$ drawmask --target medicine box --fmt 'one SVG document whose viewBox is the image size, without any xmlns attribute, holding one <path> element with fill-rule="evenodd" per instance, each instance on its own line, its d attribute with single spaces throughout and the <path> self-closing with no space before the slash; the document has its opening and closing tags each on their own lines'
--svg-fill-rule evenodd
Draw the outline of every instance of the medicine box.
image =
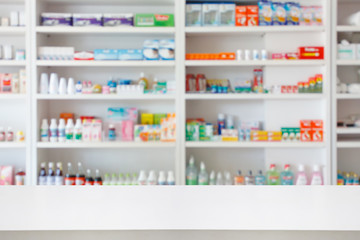
<svg viewBox="0 0 360 240">
<path fill-rule="evenodd" d="M 344 45 L 342 44 L 338 44 L 338 59 L 343 60 L 355 60 L 357 55 L 358 55 L 355 44 Z M 356 54 L 355 53 L 356 51 Z"/>
<path fill-rule="evenodd" d="M 14 168 L 11 166 L 1 166 L 0 169 L 0 185 L 13 185 L 14 183 Z"/>
<path fill-rule="evenodd" d="M 154 114 L 147 113 L 143 113 L 142 115 L 141 113 L 141 124 L 146 125 L 153 125 L 154 123 Z"/>
<path fill-rule="evenodd" d="M 306 46 L 308 47 L 299 47 L 299 59 L 324 59 L 324 47 L 310 46 Z"/>
<path fill-rule="evenodd" d="M 247 6 L 236 6 L 235 11 L 235 25 L 238 26 L 247 26 Z"/>
<path fill-rule="evenodd" d="M 202 4 L 187 4 L 186 7 L 186 26 L 202 26 Z"/>
<path fill-rule="evenodd" d="M 287 25 L 298 25 L 300 24 L 301 8 L 299 3 L 291 2 L 287 2 L 285 3 L 285 7 L 287 14 Z"/>
<path fill-rule="evenodd" d="M 159 114 L 154 114 L 154 124 L 156 125 L 160 125 L 161 123 L 161 119 L 168 117 L 167 116 L 167 114 L 157 113 Z"/>
<path fill-rule="evenodd" d="M 172 14 L 136 14 L 135 17 L 135 26 L 138 27 L 173 27 L 174 25 L 174 15 Z"/>
<path fill-rule="evenodd" d="M 104 16 L 101 14 L 73 14 L 73 26 L 84 27 L 102 26 L 103 24 L 102 17 Z"/>
<path fill-rule="evenodd" d="M 42 13 L 41 16 L 41 24 L 44 26 L 72 26 L 72 14 L 66 13 Z"/>
<path fill-rule="evenodd" d="M 123 61 L 132 60 L 143 60 L 143 51 L 140 49 L 119 49 L 118 52 L 118 60 L 125 60 Z"/>
<path fill-rule="evenodd" d="M 259 0 L 258 4 L 259 10 L 259 25 L 262 26 L 266 26 L 273 25 L 273 13 L 272 4 L 270 1 L 264 0 Z"/>
<path fill-rule="evenodd" d="M 158 40 L 146 40 L 144 41 L 143 50 L 143 55 L 145 60 L 159 60 L 159 44 L 160 44 Z"/>
<path fill-rule="evenodd" d="M 273 9 L 273 25 L 286 25 L 287 23 L 287 12 L 285 7 L 285 3 L 279 2 L 274 2 L 272 3 Z"/>
<path fill-rule="evenodd" d="M 248 6 L 246 7 L 247 21 L 247 26 L 258 26 L 259 24 L 259 10 L 258 6 Z"/>
<path fill-rule="evenodd" d="M 165 40 L 160 40 L 159 45 L 159 56 L 161 60 L 175 60 L 175 41 L 172 39 L 163 39 Z"/>
<path fill-rule="evenodd" d="M 222 26 L 235 26 L 235 9 L 236 5 L 233 3 L 223 3 L 219 4 L 219 25 Z"/>
<path fill-rule="evenodd" d="M 219 26 L 219 4 L 213 3 L 206 3 L 208 4 L 203 4 L 202 9 L 202 18 L 203 26 Z"/>
<path fill-rule="evenodd" d="M 116 49 L 95 49 L 94 52 L 94 59 L 97 60 L 101 60 L 99 61 L 106 60 L 118 60 L 118 50 Z"/>
<path fill-rule="evenodd" d="M 124 14 L 104 14 L 103 19 L 103 25 L 106 27 L 129 27 L 134 25 L 134 14 L 130 13 L 126 13 Z"/>
</svg>

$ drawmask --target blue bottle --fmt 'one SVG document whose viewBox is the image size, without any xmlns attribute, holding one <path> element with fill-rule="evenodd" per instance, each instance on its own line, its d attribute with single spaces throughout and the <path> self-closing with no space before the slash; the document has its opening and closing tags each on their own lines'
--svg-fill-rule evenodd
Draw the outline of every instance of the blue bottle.
<svg viewBox="0 0 360 240">
<path fill-rule="evenodd" d="M 266 178 L 263 174 L 261 170 L 259 170 L 258 175 L 255 176 L 255 185 L 266 185 Z"/>
<path fill-rule="evenodd" d="M 281 185 L 294 185 L 294 175 L 292 171 L 290 169 L 290 165 L 288 164 L 286 164 L 284 168 L 284 172 L 283 170 L 280 175 Z"/>
</svg>

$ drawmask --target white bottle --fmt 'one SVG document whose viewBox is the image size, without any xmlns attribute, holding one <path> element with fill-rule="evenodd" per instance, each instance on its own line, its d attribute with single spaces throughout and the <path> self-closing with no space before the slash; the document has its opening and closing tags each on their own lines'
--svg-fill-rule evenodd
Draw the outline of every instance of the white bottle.
<svg viewBox="0 0 360 240">
<path fill-rule="evenodd" d="M 225 185 L 233 185 L 232 180 L 231 174 L 232 173 L 228 172 L 223 173 L 225 174 Z"/>
<path fill-rule="evenodd" d="M 47 183 L 47 185 L 51 185 L 49 186 L 55 185 L 55 175 L 54 164 L 53 162 L 49 162 L 48 167 Z"/>
<path fill-rule="evenodd" d="M 224 185 L 224 182 L 222 177 L 222 173 L 220 172 L 218 172 L 217 175 L 216 181 L 216 185 Z"/>
<path fill-rule="evenodd" d="M 43 73 L 41 74 L 40 85 L 40 93 L 43 94 L 48 94 L 49 92 L 49 82 L 48 75 L 47 73 Z"/>
<path fill-rule="evenodd" d="M 74 138 L 74 126 L 73 119 L 68 119 L 67 124 L 65 129 L 66 137 L 66 141 L 68 142 L 72 142 Z"/>
<path fill-rule="evenodd" d="M 198 185 L 208 185 L 209 183 L 208 173 L 206 172 L 206 168 L 204 162 L 201 162 L 200 165 L 200 171 L 198 177 Z"/>
<path fill-rule="evenodd" d="M 145 171 L 141 170 L 143 171 L 140 171 L 139 177 L 138 180 L 138 185 L 146 185 L 147 183 L 147 179 Z"/>
<path fill-rule="evenodd" d="M 67 91 L 67 83 L 65 78 L 60 78 L 59 90 L 59 94 L 62 95 L 66 95 Z"/>
<path fill-rule="evenodd" d="M 67 94 L 70 95 L 75 95 L 76 90 L 75 87 L 75 82 L 73 78 L 69 78 L 68 80 L 67 89 Z"/>
<path fill-rule="evenodd" d="M 168 174 L 167 181 L 167 185 L 175 185 L 175 180 L 174 173 L 173 171 L 169 171 Z"/>
<path fill-rule="evenodd" d="M 166 185 L 166 179 L 165 172 L 163 171 L 161 171 L 159 172 L 158 185 Z"/>
<path fill-rule="evenodd" d="M 216 178 L 215 171 L 211 171 L 209 179 L 209 185 L 216 185 Z"/>
<path fill-rule="evenodd" d="M 77 119 L 76 122 L 76 124 L 74 128 L 74 138 L 75 142 L 81 142 L 82 140 L 82 128 L 81 119 Z"/>
<path fill-rule="evenodd" d="M 298 171 L 296 177 L 296 181 L 295 185 L 308 185 L 308 180 L 305 172 L 305 168 L 302 164 L 298 166 Z"/>
<path fill-rule="evenodd" d="M 49 129 L 48 120 L 43 118 L 40 132 L 41 142 L 49 142 Z"/>
<path fill-rule="evenodd" d="M 61 142 L 65 142 L 66 140 L 66 132 L 65 127 L 66 129 L 65 123 L 65 119 L 61 119 L 59 120 L 58 131 L 58 141 Z"/>
<path fill-rule="evenodd" d="M 313 170 L 311 182 L 311 185 L 323 185 L 323 179 L 322 175 L 320 171 L 320 166 L 318 165 L 314 165 Z"/>
<path fill-rule="evenodd" d="M 51 119 L 50 130 L 50 142 L 57 142 L 58 140 L 58 131 L 57 133 L 58 128 L 57 126 L 56 119 Z"/>
<path fill-rule="evenodd" d="M 61 162 L 57 162 L 56 166 L 57 166 L 55 173 L 55 185 L 59 186 L 64 185 L 64 179 L 62 169 L 62 164 Z M 62 173 L 58 175 L 58 171 L 59 171 L 61 172 Z"/>
<path fill-rule="evenodd" d="M 156 185 L 157 183 L 156 178 L 157 180 L 156 176 L 155 171 L 154 172 L 153 170 L 149 172 L 149 176 L 147 180 L 147 185 Z"/>
<path fill-rule="evenodd" d="M 52 73 L 50 76 L 49 93 L 50 94 L 58 94 L 59 86 L 58 79 L 58 75 L 56 73 Z"/>
</svg>

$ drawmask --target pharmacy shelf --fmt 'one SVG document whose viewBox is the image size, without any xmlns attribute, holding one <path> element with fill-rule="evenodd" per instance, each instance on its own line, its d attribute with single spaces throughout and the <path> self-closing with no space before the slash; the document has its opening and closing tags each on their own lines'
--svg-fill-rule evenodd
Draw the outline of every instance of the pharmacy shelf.
<svg viewBox="0 0 360 240">
<path fill-rule="evenodd" d="M 26 143 L 22 142 L 0 142 L 0 149 L 17 149 L 26 148 Z"/>
<path fill-rule="evenodd" d="M 42 149 L 60 149 L 83 148 L 95 148 L 99 149 L 116 148 L 175 148 L 176 144 L 175 142 L 83 142 L 77 143 L 73 142 L 69 143 L 65 142 L 66 143 L 60 143 L 38 142 L 37 144 L 37 148 Z"/>
<path fill-rule="evenodd" d="M 247 61 L 224 60 L 187 60 L 186 62 L 185 60 L 185 65 L 189 67 L 199 67 L 204 66 L 213 67 L 220 66 L 218 67 L 225 66 L 279 66 L 321 66 L 325 64 L 325 60 L 273 60 L 253 61 L 255 60 Z"/>
<path fill-rule="evenodd" d="M 208 93 L 210 94 L 186 94 L 185 99 L 190 100 L 305 100 L 324 99 L 324 94 L 212 94 Z"/>
<path fill-rule="evenodd" d="M 356 127 L 352 128 L 337 128 L 336 132 L 338 133 L 336 134 L 360 134 L 360 128 L 355 128 Z"/>
<path fill-rule="evenodd" d="M 0 35 L 24 35 L 26 31 L 26 28 L 24 27 L 1 27 L 0 25 Z"/>
<path fill-rule="evenodd" d="M 338 32 L 360 32 L 360 26 L 348 26 L 344 25 L 342 26 L 337 26 L 336 29 Z"/>
<path fill-rule="evenodd" d="M 111 5 L 132 6 L 151 6 L 155 5 L 166 6 L 173 6 L 174 4 L 174 0 L 152 0 L 150 4 L 148 0 L 100 0 L 102 1 L 96 0 L 41 0 L 42 2 L 53 3 L 69 4 L 80 5 Z"/>
<path fill-rule="evenodd" d="M 242 27 L 225 27 L 186 27 L 185 32 L 187 36 L 207 36 L 218 35 L 223 35 L 221 36 L 228 35 L 251 34 L 277 33 L 295 33 L 300 32 L 298 33 L 317 32 L 325 32 L 325 26 L 264 26 Z"/>
<path fill-rule="evenodd" d="M 140 94 L 129 95 L 105 94 L 93 94 L 71 95 L 46 95 L 38 94 L 36 98 L 39 100 L 175 100 L 175 95 L 171 94 L 146 94 L 138 95 Z"/>
<path fill-rule="evenodd" d="M 0 224 L 0 231 L 94 231 L 101 230 L 105 231 L 130 230 L 207 230 L 230 230 L 259 231 L 264 230 L 277 231 L 360 231 L 358 221 L 350 215 L 359 208 L 359 187 L 327 186 L 179 186 L 139 186 L 135 187 L 117 186 L 38 186 L 20 187 L 2 186 L 0 190 L 2 206 Z M 21 216 L 21 221 L 13 215 L 17 212 L 26 213 Z M 99 221 L 84 221 L 84 219 L 102 219 Z M 190 219 L 189 214 L 195 212 Z M 68 209 L 65 215 L 63 209 Z M 292 239 L 294 234 L 302 234 L 292 232 Z M 167 220 L 171 215 L 171 221 Z M 41 237 L 46 233 L 42 232 Z"/>
<path fill-rule="evenodd" d="M 0 60 L 0 67 L 5 66 L 3 67 L 7 66 L 9 67 L 16 66 L 24 66 L 25 68 L 26 62 L 26 61 L 9 60 Z"/>
<path fill-rule="evenodd" d="M 360 60 L 337 60 L 336 62 L 338 66 L 360 66 Z"/>
<path fill-rule="evenodd" d="M 38 60 L 36 64 L 37 64 L 37 66 L 60 67 L 174 67 L 176 62 L 172 61 L 56 61 Z"/>
<path fill-rule="evenodd" d="M 24 100 L 26 99 L 26 95 L 24 94 L 0 94 L 0 100 Z"/>
<path fill-rule="evenodd" d="M 187 148 L 323 148 L 326 146 L 325 143 L 321 142 L 186 142 L 186 144 L 185 144 Z"/>
<path fill-rule="evenodd" d="M 336 94 L 336 98 L 339 99 L 360 99 L 360 94 Z"/>
<path fill-rule="evenodd" d="M 70 27 L 72 26 L 66 27 L 53 27 L 39 26 L 35 28 L 37 33 L 52 34 L 107 34 L 115 34 L 138 35 L 143 35 L 143 34 L 147 35 L 162 34 L 172 35 L 176 32 L 174 27 L 146 27 L 148 28 L 142 27 Z"/>
<path fill-rule="evenodd" d="M 337 148 L 360 148 L 360 141 L 337 141 Z"/>
</svg>

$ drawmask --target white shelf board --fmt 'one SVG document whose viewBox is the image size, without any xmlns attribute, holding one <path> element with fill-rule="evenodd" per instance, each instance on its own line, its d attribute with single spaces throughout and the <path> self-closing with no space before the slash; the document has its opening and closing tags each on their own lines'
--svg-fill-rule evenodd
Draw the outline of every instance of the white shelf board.
<svg viewBox="0 0 360 240">
<path fill-rule="evenodd" d="M 337 65 L 340 66 L 360 66 L 360 60 L 337 60 Z"/>
<path fill-rule="evenodd" d="M 336 97 L 338 99 L 360 99 L 360 94 L 337 94 Z"/>
<path fill-rule="evenodd" d="M 37 33 L 52 34 L 124 34 L 128 35 L 149 34 L 153 35 L 156 34 L 167 34 L 171 35 L 175 33 L 175 27 L 57 27 L 39 26 L 35 28 Z"/>
<path fill-rule="evenodd" d="M 57 231 L 136 230 L 232 230 L 258 231 L 265 230 L 276 231 L 360 231 L 359 222 L 348 216 L 359 208 L 359 186 L 353 186 L 184 186 L 26 186 L 22 187 L 14 186 L 1 186 L 0 191 L 2 208 L 0 222 L 0 231 Z M 23 214 L 21 220 L 13 214 L 18 212 Z M 53 206 L 65 206 L 67 210 L 64 215 L 64 207 Z M 102 219 L 97 222 L 93 219 Z M 91 220 L 86 222 L 84 218 Z"/>
<path fill-rule="evenodd" d="M 255 61 L 253 60 L 247 61 L 225 60 L 188 60 L 184 62 L 187 67 L 195 66 L 193 67 L 208 66 L 210 67 L 215 66 L 269 66 L 320 66 L 325 64 L 325 60 L 271 60 Z"/>
<path fill-rule="evenodd" d="M 210 142 L 212 141 L 204 142 L 193 142 L 190 141 L 186 142 L 186 147 L 189 148 L 321 148 L 325 147 L 325 143 L 321 142 Z"/>
<path fill-rule="evenodd" d="M 185 30 L 187 36 L 197 36 L 218 35 L 222 36 L 227 35 L 250 34 L 276 33 L 291 33 L 302 32 L 300 33 L 309 32 L 325 32 L 325 26 L 264 26 L 242 27 L 227 27 L 221 26 L 219 27 L 186 27 Z"/>
<path fill-rule="evenodd" d="M 202 94 L 189 93 L 185 95 L 185 99 L 190 100 L 307 100 L 320 99 L 324 99 L 324 95 L 322 94 L 237 94 L 233 93 L 225 94 L 210 94 L 212 93 Z"/>
<path fill-rule="evenodd" d="M 337 144 L 337 148 L 360 148 L 360 141 L 338 141 Z"/>
<path fill-rule="evenodd" d="M 24 35 L 26 31 L 26 28 L 24 27 L 4 27 L 0 26 L 0 36 L 7 35 Z"/>
<path fill-rule="evenodd" d="M 25 100 L 26 98 L 26 94 L 1 94 L 0 92 L 0 100 Z"/>
<path fill-rule="evenodd" d="M 26 61 L 9 60 L 0 60 L 0 67 L 3 66 L 10 66 L 8 67 L 15 66 L 24 66 L 26 65 Z"/>
<path fill-rule="evenodd" d="M 152 6 L 156 5 L 163 6 L 169 6 L 174 5 L 174 0 L 150 0 L 152 1 L 146 0 L 104 0 L 98 1 L 100 0 L 38 0 L 39 2 L 56 3 L 66 4 L 81 5 L 122 5 L 129 6 L 127 5 L 133 6 L 131 5 L 138 6 Z"/>
<path fill-rule="evenodd" d="M 337 26 L 336 29 L 338 32 L 360 32 L 360 26 L 352 26 L 340 25 L 342 26 Z"/>
<path fill-rule="evenodd" d="M 86 142 L 74 143 L 76 142 L 66 143 L 68 142 L 62 143 L 38 142 L 37 144 L 37 148 L 44 148 L 50 149 L 48 148 L 54 149 L 61 148 L 59 149 L 66 148 L 96 148 L 100 149 L 100 148 L 104 149 L 109 148 L 173 148 L 177 145 L 176 144 L 175 142 Z"/>
<path fill-rule="evenodd" d="M 349 128 L 351 127 L 347 128 L 343 127 L 343 128 L 338 127 L 336 131 L 338 135 L 339 134 L 360 134 L 360 128 L 353 127 Z"/>
<path fill-rule="evenodd" d="M 37 97 L 38 100 L 175 100 L 175 95 L 171 94 L 152 94 L 132 95 L 128 95 L 106 94 L 92 94 L 70 95 L 52 95 L 38 94 Z"/>
<path fill-rule="evenodd" d="M 57 67 L 55 66 L 62 67 L 174 67 L 175 65 L 175 61 L 74 61 L 56 61 L 38 60 L 37 62 L 37 66 L 47 66 L 51 67 L 52 66 Z"/>
<path fill-rule="evenodd" d="M 0 142 L 0 149 L 13 149 L 26 148 L 26 143 L 24 142 Z"/>
</svg>

